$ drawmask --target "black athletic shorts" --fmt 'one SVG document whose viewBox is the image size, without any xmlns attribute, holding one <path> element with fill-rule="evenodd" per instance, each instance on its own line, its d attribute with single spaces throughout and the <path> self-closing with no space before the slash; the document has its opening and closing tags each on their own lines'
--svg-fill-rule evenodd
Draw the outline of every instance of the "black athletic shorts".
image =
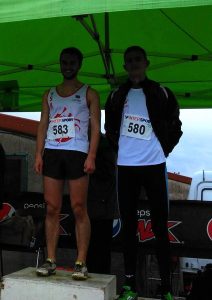
<svg viewBox="0 0 212 300">
<path fill-rule="evenodd" d="M 83 152 L 71 150 L 44 149 L 43 162 L 43 175 L 49 177 L 57 179 L 66 179 L 70 180 L 73 179 L 77 179 L 87 174 L 84 171 L 84 164 L 87 157 L 87 154 Z"/>
</svg>

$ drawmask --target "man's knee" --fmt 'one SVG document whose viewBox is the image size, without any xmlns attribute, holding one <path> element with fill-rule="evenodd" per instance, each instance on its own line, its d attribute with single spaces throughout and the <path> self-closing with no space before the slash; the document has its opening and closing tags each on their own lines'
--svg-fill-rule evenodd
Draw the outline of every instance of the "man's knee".
<svg viewBox="0 0 212 300">
<path fill-rule="evenodd" d="M 47 201 L 46 202 L 46 212 L 47 216 L 50 216 L 59 217 L 60 211 L 60 206 L 56 206 L 56 205 Z"/>
<path fill-rule="evenodd" d="M 87 217 L 87 212 L 86 205 L 77 203 L 77 204 L 72 205 L 72 208 L 75 219 L 83 219 L 86 215 Z"/>
</svg>

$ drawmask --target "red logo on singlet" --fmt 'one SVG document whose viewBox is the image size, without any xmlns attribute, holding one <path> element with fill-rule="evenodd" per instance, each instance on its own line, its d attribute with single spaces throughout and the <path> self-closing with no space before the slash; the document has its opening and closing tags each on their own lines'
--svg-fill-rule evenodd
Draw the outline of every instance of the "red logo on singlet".
<svg viewBox="0 0 212 300">
<path fill-rule="evenodd" d="M 64 107 L 62 112 L 55 115 L 54 118 L 70 117 L 73 117 L 72 113 L 68 113 L 68 114 L 69 115 L 65 116 L 62 114 L 65 113 L 67 111 L 67 107 Z M 66 137 L 68 138 L 59 138 L 55 140 L 60 143 L 66 142 L 72 139 L 71 137 Z M 75 129 L 77 128 L 80 132 L 80 120 L 75 118 L 74 120 L 75 122 L 74 127 L 75 125 Z"/>
</svg>

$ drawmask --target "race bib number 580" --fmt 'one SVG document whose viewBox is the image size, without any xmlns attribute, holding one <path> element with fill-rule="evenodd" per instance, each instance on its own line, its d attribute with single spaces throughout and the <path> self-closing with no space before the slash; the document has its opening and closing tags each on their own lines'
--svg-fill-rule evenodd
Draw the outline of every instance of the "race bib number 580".
<svg viewBox="0 0 212 300">
<path fill-rule="evenodd" d="M 74 118 L 72 117 L 65 117 L 61 118 L 56 118 L 50 119 L 50 121 L 47 135 L 47 139 L 50 140 L 54 140 L 64 138 L 70 138 L 75 137 L 75 133 Z"/>
<path fill-rule="evenodd" d="M 135 115 L 125 114 L 124 117 L 123 125 L 122 134 L 123 135 L 140 139 L 150 140 L 151 139 L 152 127 L 150 120 L 146 118 L 144 118 L 140 116 Z"/>
</svg>

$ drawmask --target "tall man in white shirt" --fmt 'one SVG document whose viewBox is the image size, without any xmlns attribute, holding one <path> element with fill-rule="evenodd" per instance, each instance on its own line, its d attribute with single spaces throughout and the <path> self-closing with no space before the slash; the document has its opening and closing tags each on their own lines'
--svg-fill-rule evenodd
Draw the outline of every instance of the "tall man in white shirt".
<svg viewBox="0 0 212 300">
<path fill-rule="evenodd" d="M 119 298 L 121 300 L 132 299 L 137 299 L 136 282 L 137 239 L 136 235 L 137 227 L 137 203 L 142 185 L 145 189 L 150 204 L 151 214 L 152 228 L 157 241 L 157 254 L 161 279 L 161 299 L 172 300 L 170 278 L 170 249 L 167 226 L 168 216 L 168 199 L 166 165 L 166 158 L 178 142 L 182 134 L 181 127 L 181 122 L 179 118 L 179 106 L 172 92 L 167 88 L 162 87 L 156 82 L 148 79 L 146 75 L 146 70 L 149 64 L 145 50 L 137 45 L 127 48 L 124 54 L 124 67 L 128 74 L 128 80 L 116 90 L 109 95 L 105 108 L 105 124 L 106 134 L 109 140 L 118 151 L 117 166 L 118 164 L 118 195 L 120 212 L 122 220 L 123 244 L 123 248 L 125 268 L 125 284 Z"/>
</svg>

